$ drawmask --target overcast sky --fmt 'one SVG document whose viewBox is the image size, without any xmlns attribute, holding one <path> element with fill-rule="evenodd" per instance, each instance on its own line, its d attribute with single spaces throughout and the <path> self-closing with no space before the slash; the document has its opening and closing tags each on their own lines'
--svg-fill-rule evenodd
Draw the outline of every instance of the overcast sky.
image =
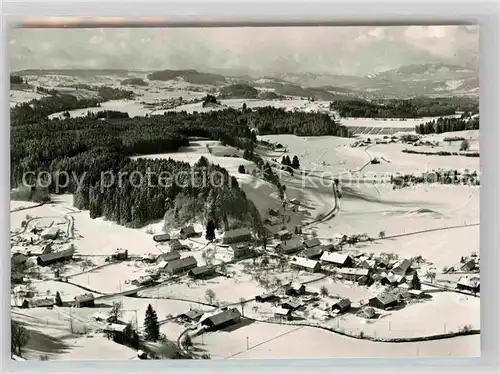
<svg viewBox="0 0 500 374">
<path fill-rule="evenodd" d="M 360 75 L 391 69 L 406 64 L 443 62 L 476 68 L 478 64 L 478 28 L 474 26 L 396 26 L 392 27 L 345 27 L 217 28 L 137 28 L 73 29 L 12 29 L 10 37 L 11 67 L 13 71 L 31 68 L 115 68 L 149 70 L 156 69 L 196 69 L 209 72 L 214 69 L 249 69 L 260 73 L 283 72 L 296 73 L 300 72 Z"/>
</svg>

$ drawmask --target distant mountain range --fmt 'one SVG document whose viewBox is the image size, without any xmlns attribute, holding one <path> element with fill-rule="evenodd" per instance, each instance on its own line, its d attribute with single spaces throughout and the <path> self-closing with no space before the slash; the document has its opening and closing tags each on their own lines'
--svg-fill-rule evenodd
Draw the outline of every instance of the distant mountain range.
<svg viewBox="0 0 500 374">
<path fill-rule="evenodd" d="M 228 85 L 243 84 L 259 89 L 271 90 L 280 95 L 307 97 L 313 97 L 318 100 L 336 100 L 355 97 L 374 98 L 400 98 L 420 96 L 479 96 L 479 83 L 478 72 L 469 68 L 450 64 L 414 64 L 402 66 L 398 68 L 368 75 L 363 77 L 331 74 L 293 73 L 278 73 L 257 77 L 245 74 L 239 75 L 227 72 L 223 74 L 211 72 L 202 72 L 195 70 L 165 70 L 150 72 L 129 71 L 120 69 L 96 69 L 92 70 L 76 69 L 25 70 L 13 73 L 19 75 L 63 75 L 87 77 L 102 75 L 111 75 L 123 77 L 136 73 L 147 74 L 148 79 L 164 81 L 181 79 L 192 84 L 216 86 L 221 88 Z"/>
</svg>

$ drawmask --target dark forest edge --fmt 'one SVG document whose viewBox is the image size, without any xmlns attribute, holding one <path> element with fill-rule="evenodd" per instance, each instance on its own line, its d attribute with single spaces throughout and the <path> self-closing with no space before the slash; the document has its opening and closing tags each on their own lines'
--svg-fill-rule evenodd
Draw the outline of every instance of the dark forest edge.
<svg viewBox="0 0 500 374">
<path fill-rule="evenodd" d="M 257 142 L 255 129 L 263 133 L 293 133 L 303 135 L 341 135 L 347 131 L 325 115 L 310 113 L 291 113 L 269 107 L 253 111 L 244 107 L 242 110 L 230 109 L 205 113 L 168 112 L 157 116 L 128 118 L 118 112 L 109 113 L 105 111 L 85 117 L 48 120 L 40 117 L 50 109 L 34 110 L 35 115 L 26 114 L 27 120 L 18 119 L 11 131 L 11 188 L 20 187 L 27 172 L 48 172 L 50 176 L 48 188 L 21 189 L 16 195 L 32 198 L 43 199 L 51 193 L 73 193 L 75 208 L 90 210 L 91 218 L 102 217 L 128 226 L 139 227 L 155 220 L 164 219 L 171 226 L 179 225 L 195 220 L 212 220 L 218 227 L 223 225 L 227 229 L 250 224 L 258 234 L 263 231 L 258 211 L 240 188 L 235 178 L 230 177 L 226 170 L 216 165 L 211 165 L 203 157 L 194 167 L 185 162 L 169 160 L 131 160 L 130 157 L 136 155 L 175 152 L 181 147 L 190 145 L 189 138 L 194 137 L 218 140 L 222 143 L 244 150 L 244 157 L 256 163 L 264 178 L 276 186 L 282 198 L 284 194 L 284 188 L 268 163 L 253 151 Z M 152 186 L 137 186 L 134 182 L 125 177 L 123 185 L 114 184 L 109 187 L 101 188 L 102 173 L 147 175 L 148 170 L 154 173 L 167 172 L 173 175 L 185 173 L 189 180 L 178 185 L 162 186 L 153 177 Z M 203 174 L 209 180 L 214 175 L 222 175 L 225 181 L 221 187 L 206 186 L 200 187 Z M 62 171 L 80 180 L 84 176 L 83 183 L 79 188 L 73 177 L 67 182 L 64 175 L 57 175 Z M 56 190 L 56 186 L 66 186 Z M 28 183 L 34 184 L 33 178 Z"/>
<path fill-rule="evenodd" d="M 447 116 L 454 115 L 458 112 L 468 112 L 474 114 L 478 113 L 479 109 L 479 105 L 478 100 L 474 99 L 461 97 L 449 98 L 431 98 L 419 97 L 421 98 L 403 99 L 396 99 L 372 101 L 360 100 L 361 99 L 351 100 L 335 101 L 330 104 L 330 109 L 338 111 L 340 117 L 365 118 L 395 118 L 404 119 L 428 117 Z"/>
</svg>

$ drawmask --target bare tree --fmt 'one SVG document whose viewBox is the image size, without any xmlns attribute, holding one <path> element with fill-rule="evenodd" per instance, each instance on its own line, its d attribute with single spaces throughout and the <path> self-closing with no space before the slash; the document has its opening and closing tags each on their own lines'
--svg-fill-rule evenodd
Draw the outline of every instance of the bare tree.
<svg viewBox="0 0 500 374">
<path fill-rule="evenodd" d="M 216 296 L 213 290 L 209 289 L 207 289 L 205 295 L 205 297 L 209 304 L 213 304 L 216 298 Z"/>
<path fill-rule="evenodd" d="M 123 304 L 120 300 L 120 302 L 113 302 L 113 305 L 109 313 L 111 323 L 117 323 L 119 320 L 123 315 Z"/>
<path fill-rule="evenodd" d="M 239 301 L 241 308 L 242 315 L 244 318 L 244 309 L 246 301 L 242 296 L 239 300 Z"/>
<path fill-rule="evenodd" d="M 381 230 L 379 233 L 379 237 L 380 239 L 384 239 L 386 236 L 386 234 L 384 230 Z"/>
</svg>

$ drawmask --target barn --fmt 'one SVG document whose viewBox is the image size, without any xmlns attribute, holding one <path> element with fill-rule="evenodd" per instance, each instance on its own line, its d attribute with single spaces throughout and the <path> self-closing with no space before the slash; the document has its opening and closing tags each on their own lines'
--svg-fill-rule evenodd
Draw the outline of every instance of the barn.
<svg viewBox="0 0 500 374">
<path fill-rule="evenodd" d="M 246 228 L 242 228 L 238 229 L 226 231 L 225 231 L 222 236 L 222 243 L 225 244 L 239 243 L 240 242 L 249 241 L 253 238 L 252 237 L 250 230 Z"/>
<path fill-rule="evenodd" d="M 320 259 L 323 262 L 335 265 L 335 266 L 344 267 L 352 267 L 353 265 L 353 261 L 352 257 L 346 254 L 324 252 Z"/>
<path fill-rule="evenodd" d="M 290 264 L 291 267 L 310 272 L 314 273 L 319 271 L 321 270 L 321 266 L 319 262 L 317 261 L 312 260 L 300 257 L 295 257 L 291 259 Z"/>
<path fill-rule="evenodd" d="M 344 313 L 346 312 L 350 309 L 351 305 L 351 301 L 347 298 L 346 298 L 339 300 L 339 301 L 332 305 L 332 311 L 339 313 Z"/>
<path fill-rule="evenodd" d="M 188 238 L 195 237 L 197 234 L 193 226 L 191 225 L 189 226 L 183 227 L 180 231 L 180 235 L 182 239 L 186 239 Z"/>
<path fill-rule="evenodd" d="M 210 330 L 217 330 L 239 322 L 241 318 L 240 312 L 235 308 L 230 308 L 213 315 L 209 316 L 201 321 L 201 324 Z"/>
<path fill-rule="evenodd" d="M 174 260 L 168 263 L 165 269 L 168 273 L 173 274 L 177 274 L 186 272 L 193 268 L 197 267 L 197 262 L 195 258 L 191 256 L 183 258 L 182 259 Z"/>
<path fill-rule="evenodd" d="M 46 266 L 50 265 L 54 263 L 61 262 L 72 259 L 74 252 L 72 249 L 62 251 L 45 254 L 43 254 L 37 257 L 37 264 L 40 266 Z"/>
<path fill-rule="evenodd" d="M 75 307 L 79 308 L 86 307 L 93 307 L 95 306 L 94 295 L 91 293 L 85 293 L 87 294 L 80 295 L 75 297 Z"/>
<path fill-rule="evenodd" d="M 388 295 L 379 295 L 379 296 L 371 298 L 369 301 L 369 305 L 376 308 L 386 310 L 386 309 L 394 307 L 398 305 L 398 301 L 395 297 Z"/>
</svg>

